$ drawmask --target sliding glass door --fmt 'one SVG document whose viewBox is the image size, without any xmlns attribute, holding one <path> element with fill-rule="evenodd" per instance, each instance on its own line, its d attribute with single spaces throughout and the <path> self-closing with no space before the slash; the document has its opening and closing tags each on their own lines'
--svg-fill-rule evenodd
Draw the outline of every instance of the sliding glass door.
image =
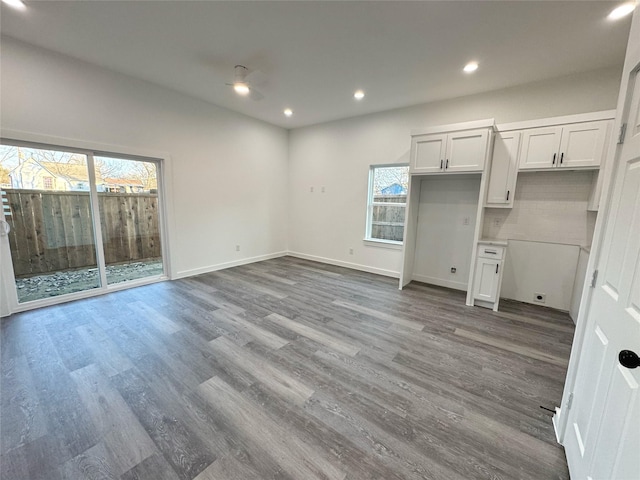
<svg viewBox="0 0 640 480">
<path fill-rule="evenodd" d="M 106 278 L 108 285 L 162 274 L 163 268 L 159 222 L 158 187 L 158 165 L 152 162 L 97 156 L 93 158 L 97 170 L 100 174 L 100 179 L 96 181 L 102 186 L 97 192 L 106 269 Z"/>
<path fill-rule="evenodd" d="M 113 284 L 127 282 L 142 282 L 159 278 L 163 275 L 159 181 L 160 165 L 158 161 L 118 158 L 88 152 L 30 146 L 17 144 L 0 144 L 0 185 L 3 208 L 3 232 L 8 238 L 18 304 L 31 302 L 46 303 L 46 299 L 99 289 L 106 290 Z"/>
</svg>

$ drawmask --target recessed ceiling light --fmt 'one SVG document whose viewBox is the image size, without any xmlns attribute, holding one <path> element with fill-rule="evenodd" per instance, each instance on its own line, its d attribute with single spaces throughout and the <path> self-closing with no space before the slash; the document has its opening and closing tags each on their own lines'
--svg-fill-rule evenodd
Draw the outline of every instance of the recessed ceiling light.
<svg viewBox="0 0 640 480">
<path fill-rule="evenodd" d="M 26 9 L 26 5 L 20 0 L 2 0 L 2 2 L 11 7 L 17 9 L 22 10 Z"/>
<path fill-rule="evenodd" d="M 283 113 L 284 113 L 285 116 L 290 117 L 294 114 L 293 113 L 292 109 L 288 108 L 286 108 Z"/>
<path fill-rule="evenodd" d="M 236 82 L 232 85 L 236 93 L 243 96 L 248 94 L 250 90 L 247 84 L 243 82 Z"/>
<path fill-rule="evenodd" d="M 363 91 L 361 90 L 357 90 L 354 94 L 354 98 L 358 100 L 359 100 L 363 99 L 365 95 Z"/>
<path fill-rule="evenodd" d="M 612 10 L 609 14 L 607 18 L 611 20 L 617 20 L 624 17 L 632 12 L 636 8 L 636 3 L 630 2 L 621 5 Z"/>
<path fill-rule="evenodd" d="M 469 62 L 463 69 L 463 71 L 467 73 L 471 73 L 477 70 L 479 65 L 478 64 L 477 62 Z"/>
</svg>

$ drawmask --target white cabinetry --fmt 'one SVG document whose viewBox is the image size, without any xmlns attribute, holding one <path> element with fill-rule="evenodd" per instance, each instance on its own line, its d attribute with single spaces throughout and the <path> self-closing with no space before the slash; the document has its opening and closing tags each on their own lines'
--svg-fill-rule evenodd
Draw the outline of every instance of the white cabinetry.
<svg viewBox="0 0 640 480">
<path fill-rule="evenodd" d="M 537 170 L 557 168 L 599 168 L 601 164 L 608 134 L 613 122 L 606 120 L 602 121 L 586 122 L 557 126 L 527 129 L 523 131 L 519 165 L 519 170 Z"/>
<path fill-rule="evenodd" d="M 549 127 L 547 128 L 537 128 L 523 131 L 522 147 L 519 165 L 519 169 L 530 169 L 551 168 L 556 165 L 561 136 L 562 127 Z"/>
<path fill-rule="evenodd" d="M 486 128 L 447 133 L 416 135 L 412 137 L 410 173 L 417 174 L 468 172 L 482 172 L 485 164 L 490 130 Z"/>
<path fill-rule="evenodd" d="M 489 207 L 502 208 L 512 208 L 513 202 L 517 177 L 518 160 L 518 152 L 521 136 L 521 132 L 507 132 L 503 133 L 498 133 L 495 138 L 485 206 Z"/>
<path fill-rule="evenodd" d="M 484 172 L 491 154 L 493 134 L 495 127 L 494 119 L 487 119 L 428 128 L 411 132 L 410 177 L 405 219 L 402 269 L 399 282 L 400 290 L 414 279 L 414 271 L 416 259 L 418 224 L 418 214 L 421 198 L 421 182 L 431 175 L 474 173 L 479 187 L 475 209 L 475 222 L 471 222 L 472 215 L 467 215 L 460 223 L 464 226 L 473 228 L 473 242 L 467 248 L 472 252 L 466 284 L 467 290 L 466 305 L 472 305 L 472 292 L 470 288 L 475 264 L 475 245 L 480 237 L 487 181 Z M 440 233 L 437 228 L 431 228 L 428 234 L 437 239 Z"/>
<path fill-rule="evenodd" d="M 473 297 L 475 305 L 486 307 L 497 311 L 498 307 L 500 287 L 502 278 L 502 271 L 505 247 L 479 243 L 478 247 L 476 265 L 473 284 Z"/>
<path fill-rule="evenodd" d="M 432 134 L 430 135 L 421 135 L 412 137 L 410 171 L 416 173 L 429 173 L 442 172 L 444 165 L 444 159 L 445 157 L 447 134 Z"/>
</svg>

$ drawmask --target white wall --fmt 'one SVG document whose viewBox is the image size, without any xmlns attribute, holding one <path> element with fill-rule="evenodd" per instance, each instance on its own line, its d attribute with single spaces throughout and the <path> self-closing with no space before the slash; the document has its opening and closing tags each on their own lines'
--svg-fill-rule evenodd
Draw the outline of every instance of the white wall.
<svg viewBox="0 0 640 480">
<path fill-rule="evenodd" d="M 288 133 L 284 129 L 267 124 L 155 85 L 115 73 L 7 38 L 2 38 L 1 105 L 1 125 L 3 136 L 9 131 L 23 131 L 28 138 L 34 135 L 51 140 L 73 139 L 88 145 L 110 145 L 125 151 L 159 152 L 170 156 L 170 172 L 171 250 L 172 270 L 177 277 L 209 270 L 233 262 L 280 253 L 287 250 Z M 235 244 L 241 245 L 241 252 L 235 252 Z"/>
<path fill-rule="evenodd" d="M 575 278 L 569 311 L 570 317 L 576 325 L 579 314 L 581 299 L 584 288 L 584 281 L 586 276 L 588 263 L 591 249 L 581 248 L 579 254 Z"/>
<path fill-rule="evenodd" d="M 483 238 L 500 239 L 515 239 L 584 246 L 591 245 L 597 212 L 588 212 L 587 208 L 593 176 L 596 171 L 554 171 L 550 172 L 520 172 L 518 176 L 513 209 L 486 208 L 483 226 Z"/>
<path fill-rule="evenodd" d="M 480 175 L 467 175 L 431 176 L 421 180 L 420 195 L 413 279 L 424 282 L 466 291 L 469 277 L 480 186 Z M 456 272 L 451 274 L 451 267 L 456 267 Z"/>
<path fill-rule="evenodd" d="M 509 242 L 503 269 L 503 280 L 500 295 L 502 297 L 529 303 L 534 303 L 566 311 L 570 308 L 580 248 L 576 246 L 551 243 L 513 240 Z M 534 302 L 534 296 L 537 292 L 546 295 L 545 303 Z"/>
<path fill-rule="evenodd" d="M 461 98 L 401 109 L 292 130 L 290 134 L 290 197 L 289 247 L 291 251 L 309 257 L 397 276 L 401 268 L 401 251 L 369 246 L 363 242 L 365 230 L 368 168 L 372 164 L 399 163 L 408 162 L 411 129 L 494 117 L 497 123 L 502 123 L 605 110 L 615 108 L 620 78 L 619 69 L 605 69 L 543 82 Z M 326 186 L 325 194 L 320 193 L 320 186 Z M 351 247 L 355 250 L 353 255 L 348 254 Z M 314 193 L 310 193 L 310 186 L 315 186 Z"/>
</svg>

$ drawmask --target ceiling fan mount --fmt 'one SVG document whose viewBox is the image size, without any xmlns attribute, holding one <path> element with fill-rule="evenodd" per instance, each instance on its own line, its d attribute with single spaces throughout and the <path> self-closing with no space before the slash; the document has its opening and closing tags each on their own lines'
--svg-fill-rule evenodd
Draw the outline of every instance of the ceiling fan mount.
<svg viewBox="0 0 640 480">
<path fill-rule="evenodd" d="M 237 95 L 243 96 L 247 96 L 253 100 L 261 100 L 265 96 L 256 89 L 250 79 L 257 71 L 250 71 L 246 66 L 238 64 L 234 68 L 234 76 L 233 83 L 228 83 L 225 85 L 232 86 Z"/>
</svg>

